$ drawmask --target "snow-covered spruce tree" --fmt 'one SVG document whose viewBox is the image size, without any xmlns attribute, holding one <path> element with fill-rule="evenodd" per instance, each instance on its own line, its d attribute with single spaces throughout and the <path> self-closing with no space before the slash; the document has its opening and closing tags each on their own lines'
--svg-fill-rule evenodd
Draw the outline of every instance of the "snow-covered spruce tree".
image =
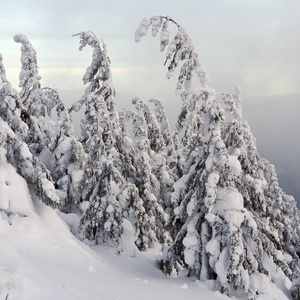
<svg viewBox="0 0 300 300">
<path fill-rule="evenodd" d="M 177 168 L 176 170 L 177 161 L 177 157 L 173 140 L 170 127 L 164 108 L 162 104 L 159 100 L 155 99 L 150 99 L 149 102 L 154 104 L 155 107 L 154 110 L 157 121 L 159 123 L 160 127 L 161 134 L 164 140 L 165 144 L 165 149 L 166 153 L 165 155 L 168 167 L 173 171 L 173 173 L 177 174 Z"/>
<path fill-rule="evenodd" d="M 22 34 L 18 34 L 14 36 L 14 41 L 21 44 L 21 50 L 22 54 L 21 58 L 22 68 L 19 78 L 20 80 L 19 87 L 21 87 L 21 90 L 19 94 L 23 105 L 26 110 L 29 103 L 29 97 L 32 92 L 40 87 L 40 83 L 39 82 L 41 78 L 38 74 L 37 59 L 36 52 L 32 45 L 26 36 Z"/>
<path fill-rule="evenodd" d="M 298 224 L 300 223 L 300 213 L 295 200 L 293 196 L 288 195 L 279 187 L 278 180 L 275 170 L 275 167 L 269 161 L 262 159 L 264 165 L 265 177 L 273 211 L 273 214 L 267 216 L 271 225 L 275 230 L 275 236 L 278 243 L 277 249 L 285 253 L 286 253 L 286 260 L 292 272 L 291 274 L 286 273 L 292 281 L 300 277 L 300 229 Z"/>
<path fill-rule="evenodd" d="M 153 151 L 157 153 L 161 153 L 162 156 L 166 156 L 165 149 L 165 144 L 159 125 L 155 116 L 152 112 L 147 104 L 143 102 L 143 100 L 139 98 L 135 98 L 132 102 L 135 106 L 138 112 L 140 110 L 144 117 L 147 128 L 147 137 L 150 143 L 150 147 Z"/>
<path fill-rule="evenodd" d="M 82 145 L 75 136 L 73 125 L 70 116 L 63 103 L 61 102 L 56 106 L 57 118 L 57 123 L 54 124 L 53 128 L 56 133 L 54 141 L 51 148 L 50 167 L 53 179 L 57 188 L 57 192 L 61 201 L 61 210 L 65 212 L 71 212 L 75 210 L 78 204 L 79 183 L 81 179 L 84 165 L 85 163 L 85 156 Z M 50 129 L 50 133 L 54 132 Z"/>
<path fill-rule="evenodd" d="M 18 137 L 25 139 L 27 132 L 28 128 L 26 124 L 22 120 L 21 116 L 27 113 L 21 109 L 20 99 L 16 90 L 12 88 L 11 84 L 7 79 L 5 69 L 3 63 L 3 59 L 0 53 L 0 117 L 9 124 L 12 129 Z"/>
<path fill-rule="evenodd" d="M 27 132 L 27 125 L 21 120 L 21 114 L 27 113 L 21 109 L 20 99 L 17 92 L 12 88 L 6 77 L 4 68 L 2 62 L 2 57 L 0 54 L 0 121 L 1 125 L 0 136 L 0 141 L 1 147 L 5 149 L 6 158 L 9 163 L 14 166 L 17 171 L 26 181 L 31 190 L 33 196 L 39 199 L 46 204 L 52 207 L 59 207 L 59 199 L 55 192 L 54 186 L 49 172 L 43 163 L 31 154 L 27 146 L 23 140 L 26 136 Z"/>
<path fill-rule="evenodd" d="M 39 156 L 42 151 L 51 149 L 51 141 L 48 140 L 50 135 L 53 143 L 55 139 L 55 131 L 50 134 L 49 130 L 51 126 L 49 127 L 45 120 L 46 115 L 50 115 L 52 110 L 57 104 L 61 102 L 58 93 L 54 90 L 50 88 L 41 88 L 40 81 L 41 77 L 38 73 L 37 59 L 36 52 L 32 45 L 26 36 L 22 34 L 18 34 L 14 36 L 14 41 L 21 44 L 21 62 L 22 66 L 19 78 L 20 79 L 19 86 L 21 89 L 19 93 L 23 110 L 22 117 L 23 121 L 27 124 L 29 128 L 26 142 L 34 155 Z M 44 131 L 44 126 L 48 132 L 48 137 Z"/>
<path fill-rule="evenodd" d="M 223 111 L 217 103 L 214 90 L 209 87 L 209 81 L 195 51 L 191 40 L 185 30 L 169 17 L 154 17 L 143 20 L 135 35 L 137 42 L 152 24 L 152 35 L 156 35 L 161 26 L 161 45 L 163 50 L 168 45 L 166 62 L 170 60 L 167 77 L 171 75 L 181 61 L 183 61 L 178 79 L 177 90 L 184 102 L 182 112 L 179 117 L 179 124 L 181 128 L 186 127 L 185 138 L 182 146 L 185 151 L 186 162 L 183 175 L 174 185 L 175 190 L 172 195 L 173 207 L 173 228 L 174 242 L 170 247 L 166 248 L 164 258 L 160 263 L 161 268 L 165 274 L 175 274 L 183 269 L 187 269 L 187 275 L 195 275 L 202 280 L 214 279 L 222 292 L 232 295 L 238 290 L 246 294 L 249 299 L 254 299 L 256 295 L 266 292 L 271 283 L 270 265 L 274 265 L 282 273 L 291 274 L 291 270 L 288 265 L 285 251 L 279 247 L 281 242 L 278 238 L 276 229 L 269 221 L 274 213 L 270 199 L 266 194 L 268 190 L 264 178 L 264 165 L 256 151 L 255 142 L 252 135 L 245 135 L 241 137 L 245 145 L 245 156 L 240 155 L 244 150 L 228 144 L 221 131 L 224 121 Z M 175 23 L 178 27 L 178 32 L 173 40 L 169 44 L 167 27 L 168 22 Z M 200 80 L 201 87 L 191 90 L 190 83 L 193 73 L 197 74 Z M 189 135 L 194 132 L 191 128 L 197 128 L 195 139 L 190 139 Z M 194 110 L 198 115 L 189 112 L 191 104 Z M 260 280 L 265 282 L 265 286 L 258 284 Z M 232 141 L 240 137 L 231 136 Z"/>
<path fill-rule="evenodd" d="M 93 123 L 93 117 L 89 115 L 88 109 L 90 109 L 87 102 L 92 103 L 88 97 L 92 95 L 103 97 L 109 114 L 110 126 L 110 133 L 112 140 L 112 142 L 120 157 L 116 162 L 123 175 L 127 178 L 131 178 L 135 170 L 132 143 L 128 134 L 125 134 L 122 130 L 115 101 L 115 90 L 112 79 L 112 75 L 110 65 L 110 60 L 107 54 L 106 45 L 103 43 L 102 47 L 97 37 L 91 32 L 83 32 L 75 35 L 81 38 L 79 50 L 81 51 L 87 44 L 93 48 L 93 57 L 91 65 L 87 69 L 84 75 L 83 80 L 84 84 L 88 84 L 84 94 L 77 102 L 72 105 L 70 111 L 79 111 L 84 105 L 86 108 L 86 116 L 81 120 L 82 140 L 85 152 L 89 153 L 89 148 L 85 146 L 87 139 L 94 134 L 91 124 Z M 92 114 L 96 110 L 92 108 Z"/>
<path fill-rule="evenodd" d="M 80 186 L 80 201 L 84 212 L 80 222 L 79 233 L 81 237 L 100 243 L 104 242 L 117 247 L 119 251 L 123 250 L 125 240 L 131 240 L 134 245 L 134 237 L 137 233 L 137 224 L 143 209 L 137 188 L 130 182 L 135 169 L 132 163 L 133 159 L 132 142 L 127 134 L 122 130 L 115 104 L 115 90 L 113 85 L 110 67 L 110 63 L 105 45 L 101 46 L 100 42 L 92 32 L 81 32 L 80 37 L 80 50 L 89 44 L 93 49 L 93 59 L 83 78 L 84 83 L 89 83 L 82 98 L 73 105 L 71 109 L 77 111 L 85 105 L 85 115 L 81 124 L 84 149 L 87 154 L 87 161 L 84 168 L 83 176 Z"/>
<path fill-rule="evenodd" d="M 50 173 L 43 163 L 39 159 L 32 155 L 28 148 L 26 144 L 15 136 L 13 132 L 8 130 L 3 124 L 5 130 L 2 134 L 1 141 L 2 147 L 6 149 L 7 153 L 6 154 L 7 160 L 10 164 L 14 166 L 17 171 L 26 181 L 31 191 L 31 195 L 45 204 L 53 208 L 60 208 L 60 200 L 56 193 L 53 181 Z"/>
<path fill-rule="evenodd" d="M 41 76 L 38 75 L 37 58 L 35 50 L 25 35 L 19 34 L 14 36 L 15 42 L 21 43 L 21 60 L 22 66 L 19 86 L 22 88 L 19 94 L 23 111 L 23 119 L 28 124 L 29 128 L 28 134 L 25 140 L 33 154 L 38 157 L 47 167 L 50 171 L 61 200 L 61 209 L 66 212 L 70 212 L 75 204 L 75 197 L 78 193 L 78 180 L 83 167 L 83 163 L 84 157 L 81 143 L 76 139 L 73 126 L 69 115 L 57 91 L 47 87 L 41 88 L 40 80 Z M 56 107 L 57 117 L 57 122 L 50 120 L 46 121 L 46 116 L 50 117 L 54 107 Z"/>
<path fill-rule="evenodd" d="M 49 88 L 44 88 L 33 93 L 37 98 L 31 97 L 32 103 L 28 103 L 28 110 L 30 117 L 30 125 L 31 129 L 29 132 L 28 142 L 31 150 L 46 166 L 50 171 L 59 195 L 61 202 L 60 209 L 65 212 L 70 212 L 74 210 L 77 204 L 76 200 L 78 197 L 78 183 L 81 178 L 85 157 L 81 142 L 76 138 L 73 125 L 70 116 L 57 92 Z M 56 108 L 56 114 L 57 122 L 50 120 L 46 121 L 46 113 L 50 118 L 53 108 Z M 38 142 L 42 139 L 41 143 Z"/>
<path fill-rule="evenodd" d="M 133 122 L 133 132 L 136 144 L 135 148 L 136 158 L 135 160 L 137 168 L 135 179 L 135 184 L 138 188 L 140 196 L 142 200 L 146 215 L 143 219 L 141 225 L 143 228 L 140 232 L 139 237 L 136 243 L 139 249 L 143 250 L 152 246 L 154 242 L 166 243 L 170 242 L 170 238 L 166 230 L 166 226 L 168 223 L 168 216 L 164 211 L 164 207 L 159 198 L 161 194 L 161 186 L 159 181 L 155 174 L 155 170 L 158 163 L 161 169 L 160 173 L 165 172 L 165 159 L 158 154 L 155 154 L 151 148 L 147 130 L 148 127 L 144 116 L 143 107 L 143 102 L 138 98 L 134 98 L 133 103 L 137 109 L 137 113 L 131 112 L 127 112 L 130 116 Z M 170 180 L 168 176 L 164 175 L 164 180 Z"/>
<path fill-rule="evenodd" d="M 155 116 L 151 111 L 149 107 L 139 98 L 136 98 L 132 100 L 138 113 L 140 121 L 140 125 L 145 127 L 143 131 L 147 136 L 139 135 L 138 134 L 141 130 L 140 128 L 136 128 L 136 139 L 140 139 L 142 137 L 144 144 L 147 139 L 149 143 L 149 149 L 142 149 L 142 151 L 146 151 L 150 159 L 149 163 L 151 168 L 151 172 L 156 178 L 158 183 L 159 189 L 159 193 L 155 194 L 161 206 L 165 209 L 170 206 L 170 195 L 172 191 L 176 176 L 173 170 L 171 170 L 167 162 L 166 158 L 168 155 L 166 145 L 162 136 L 160 127 L 157 120 Z M 136 150 L 137 154 L 140 151 L 138 147 Z"/>
<path fill-rule="evenodd" d="M 86 107 L 87 97 L 90 95 L 100 95 L 104 98 L 109 114 L 109 118 L 115 122 L 112 125 L 112 131 L 111 133 L 114 140 L 120 135 L 120 127 L 118 113 L 116 108 L 115 99 L 115 89 L 112 81 L 112 77 L 110 65 L 110 60 L 107 54 L 106 46 L 103 42 L 102 48 L 99 39 L 90 31 L 77 34 L 73 36 L 80 36 L 80 45 L 79 49 L 80 51 L 89 44 L 93 49 L 93 57 L 91 65 L 87 68 L 85 73 L 83 79 L 84 84 L 88 84 L 87 88 L 85 89 L 85 93 L 79 101 L 72 105 L 71 110 L 77 111 L 81 109 L 84 104 Z M 85 119 L 83 119 L 82 129 L 83 141 L 85 141 L 87 137 L 85 133 Z"/>
<path fill-rule="evenodd" d="M 158 32 L 160 27 L 162 27 L 161 34 L 161 52 L 169 44 L 167 51 L 165 64 L 171 59 L 168 69 L 167 77 L 169 78 L 173 73 L 179 62 L 189 56 L 189 59 L 185 62 L 181 68 L 179 80 L 177 86 L 176 93 L 181 95 L 183 102 L 183 107 L 178 119 L 176 127 L 175 142 L 175 146 L 179 160 L 177 167 L 178 173 L 181 177 L 184 170 L 184 162 L 183 147 L 177 136 L 183 128 L 189 126 L 187 123 L 188 115 L 190 113 L 189 119 L 193 119 L 194 114 L 198 118 L 199 118 L 198 114 L 200 110 L 197 100 L 197 96 L 199 92 L 195 90 L 195 94 L 186 92 L 185 88 L 189 89 L 192 72 L 195 69 L 201 81 L 206 88 L 208 86 L 209 80 L 195 52 L 190 49 L 189 45 L 192 46 L 190 39 L 183 28 L 177 25 L 177 23 L 168 17 L 161 17 L 155 16 L 151 18 L 144 18 L 135 34 L 135 40 L 139 41 L 143 35 L 147 34 L 147 29 L 152 25 L 152 35 L 155 36 Z M 169 43 L 169 37 L 168 26 L 169 20 L 178 26 L 178 33 L 174 39 Z M 186 182 L 185 184 L 175 184 L 176 194 L 178 195 L 185 195 L 188 189 Z M 193 140 L 193 143 L 199 143 L 200 138 L 196 139 L 186 137 L 186 140 Z M 175 200 L 173 199 L 174 205 L 173 209 L 179 205 L 180 201 L 179 199 Z M 189 176 L 193 178 L 194 174 Z M 176 231 L 176 225 L 174 229 Z"/>
<path fill-rule="evenodd" d="M 147 134 L 145 120 L 142 113 L 139 109 L 140 115 L 132 111 L 124 111 L 120 113 L 120 119 L 123 131 L 128 133 L 127 122 L 132 119 L 133 124 L 133 133 L 136 140 L 136 145 L 135 150 L 137 150 L 141 145 L 142 135 L 144 138 L 144 146 L 142 151 L 135 151 L 135 159 L 134 163 L 135 167 L 135 172 L 132 178 L 134 185 L 138 192 L 138 194 L 134 194 L 135 199 L 138 195 L 139 199 L 133 205 L 134 209 L 131 208 L 132 204 L 128 203 L 126 215 L 128 215 L 127 219 L 133 224 L 136 232 L 135 237 L 135 243 L 138 249 L 142 251 L 151 247 L 158 242 L 164 243 L 169 242 L 170 237 L 166 235 L 165 229 L 167 217 L 164 213 L 164 211 L 160 204 L 157 200 L 156 195 L 149 193 L 150 190 L 155 191 L 159 195 L 159 184 L 151 169 L 151 159 L 148 154 L 149 150 L 153 152 L 150 148 L 150 143 L 147 139 Z M 146 174 L 146 177 L 140 177 Z M 147 150 L 144 149 L 145 146 Z M 151 182 L 149 186 L 149 181 Z"/>
<path fill-rule="evenodd" d="M 299 246 L 300 238 L 298 226 L 294 226 L 299 222 L 299 212 L 295 199 L 291 196 L 286 195 L 279 186 L 275 168 L 270 162 L 260 157 L 258 153 L 253 135 L 247 122 L 243 117 L 242 113 L 241 96 L 240 88 L 234 93 L 221 95 L 226 106 L 226 109 L 233 117 L 231 121 L 224 125 L 223 134 L 223 138 L 230 154 L 239 160 L 244 176 L 239 178 L 237 185 L 245 200 L 245 208 L 252 213 L 257 223 L 258 230 L 264 233 L 273 244 L 270 246 L 268 240 L 263 241 L 269 253 L 276 257 L 273 259 L 279 264 L 288 276 L 293 279 L 299 276 Z M 276 259 L 278 250 L 279 251 L 291 256 L 283 263 Z M 288 269 L 285 262 L 287 262 L 290 268 Z"/>
</svg>

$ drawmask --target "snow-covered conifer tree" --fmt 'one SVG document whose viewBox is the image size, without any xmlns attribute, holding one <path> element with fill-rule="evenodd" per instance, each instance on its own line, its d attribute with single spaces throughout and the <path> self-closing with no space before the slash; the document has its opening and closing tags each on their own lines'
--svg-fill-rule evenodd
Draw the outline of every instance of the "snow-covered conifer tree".
<svg viewBox="0 0 300 300">
<path fill-rule="evenodd" d="M 186 161 L 182 177 L 175 184 L 171 200 L 173 204 L 173 244 L 165 250 L 165 255 L 160 265 L 165 274 L 175 274 L 185 268 L 188 275 L 195 275 L 202 280 L 212 279 L 216 281 L 221 291 L 233 296 L 236 290 L 242 291 L 250 299 L 263 292 L 260 285 L 256 282 L 260 278 L 267 281 L 271 262 L 287 275 L 291 275 L 291 271 L 285 251 L 280 246 L 277 229 L 273 226 L 272 219 L 274 215 L 271 198 L 268 194 L 268 188 L 264 179 L 264 164 L 256 150 L 255 141 L 246 123 L 242 121 L 238 109 L 234 111 L 234 122 L 222 132 L 225 118 L 223 111 L 217 103 L 214 90 L 209 87 L 209 81 L 195 51 L 191 40 L 185 31 L 171 17 L 152 17 L 141 22 L 135 37 L 137 41 L 146 33 L 148 28 L 152 25 L 152 32 L 155 36 L 161 26 L 161 43 L 162 49 L 169 44 L 166 56 L 166 63 L 170 60 L 167 77 L 171 76 L 179 64 L 183 60 L 179 75 L 176 92 L 183 98 L 183 108 L 177 124 L 178 131 L 185 127 L 186 129 L 181 145 Z M 167 28 L 167 22 L 176 23 L 178 32 L 173 40 L 169 43 Z M 190 82 L 194 73 L 199 77 L 201 86 L 191 90 Z M 238 136 L 238 127 L 242 124 L 243 135 Z M 227 135 L 228 130 L 232 133 Z"/>
<path fill-rule="evenodd" d="M 135 98 L 132 103 L 136 106 L 137 110 L 141 110 L 144 116 L 147 128 L 147 133 L 150 144 L 150 148 L 157 153 L 166 151 L 165 150 L 165 144 L 159 125 L 155 116 L 150 109 L 147 104 L 143 102 L 140 98 Z M 162 156 L 166 156 L 165 153 L 162 153 Z"/>
<path fill-rule="evenodd" d="M 144 131 L 147 135 L 146 137 L 143 136 L 144 142 L 147 138 L 149 143 L 150 149 L 142 149 L 147 151 L 150 160 L 149 163 L 151 167 L 151 173 L 155 176 L 159 186 L 159 194 L 155 194 L 160 204 L 164 209 L 170 206 L 170 196 L 176 176 L 173 170 L 171 170 L 168 164 L 166 159 L 168 155 L 166 145 L 163 137 L 161 133 L 161 129 L 155 116 L 151 111 L 149 107 L 139 98 L 136 98 L 132 101 L 135 106 L 138 113 L 141 117 L 140 118 L 141 126 L 145 126 Z M 137 140 L 141 138 L 137 133 L 135 137 Z M 142 130 L 137 128 L 136 133 Z M 138 148 L 135 152 L 139 152 Z"/>
<path fill-rule="evenodd" d="M 87 162 L 84 171 L 83 180 L 81 184 L 82 189 L 82 200 L 91 203 L 81 220 L 81 230 L 86 238 L 91 239 L 96 239 L 97 242 L 112 242 L 112 244 L 117 246 L 121 238 L 122 230 L 122 214 L 123 208 L 117 198 L 122 191 L 122 186 L 124 183 L 122 176 L 113 163 L 117 159 L 110 132 L 110 122 L 106 104 L 101 96 L 90 96 L 86 113 L 91 108 L 89 116 L 89 120 L 94 119 L 87 131 L 90 132 L 94 131 L 92 135 L 86 140 L 85 147 L 89 149 Z"/>
<path fill-rule="evenodd" d="M 60 209 L 69 213 L 75 204 L 75 197 L 78 197 L 78 182 L 80 178 L 80 174 L 83 168 L 84 158 L 81 143 L 76 139 L 70 117 L 57 91 L 48 87 L 41 88 L 40 80 L 41 76 L 38 75 L 37 58 L 35 50 L 25 35 L 19 34 L 14 36 L 14 41 L 21 44 L 21 60 L 22 66 L 19 85 L 21 88 L 19 95 L 21 99 L 21 103 L 24 108 L 23 113 L 23 118 L 29 127 L 28 134 L 25 140 L 33 154 L 38 157 L 46 166 L 51 173 L 61 201 Z M 46 121 L 46 116 L 51 117 L 52 110 L 56 105 L 57 116 L 58 122 L 53 122 L 52 120 Z"/>
<path fill-rule="evenodd" d="M 133 165 L 133 153 L 132 142 L 121 126 L 115 103 L 115 90 L 113 85 L 110 67 L 110 63 L 105 45 L 101 46 L 100 42 L 92 32 L 81 32 L 80 37 L 80 50 L 89 44 L 93 49 L 93 59 L 83 78 L 84 83 L 89 84 L 82 98 L 73 105 L 71 110 L 77 111 L 85 105 L 85 116 L 81 123 L 84 149 L 87 154 L 87 161 L 84 168 L 83 178 L 80 185 L 81 192 L 79 202 L 83 202 L 84 212 L 80 222 L 80 235 L 84 238 L 94 240 L 98 243 L 104 242 L 117 247 L 121 252 L 123 241 L 130 231 L 132 240 L 134 244 L 134 235 L 138 234 L 138 222 L 143 209 L 137 188 L 130 182 L 135 169 Z"/>
<path fill-rule="evenodd" d="M 54 90 L 50 88 L 41 88 L 40 81 L 41 77 L 38 73 L 37 59 L 36 52 L 32 45 L 26 36 L 22 34 L 18 34 L 14 36 L 14 41 L 21 44 L 21 62 L 22 66 L 19 78 L 20 80 L 19 85 L 20 89 L 19 96 L 21 100 L 21 104 L 24 109 L 23 111 L 22 118 L 29 128 L 28 134 L 25 142 L 29 145 L 30 149 L 34 155 L 39 156 L 43 150 L 48 150 L 51 146 L 44 131 L 45 123 L 45 116 L 51 114 L 51 110 L 60 102 L 59 94 Z M 56 132 L 52 132 L 50 135 L 54 136 Z"/>
<path fill-rule="evenodd" d="M 300 229 L 298 225 L 300 222 L 300 213 L 296 201 L 293 196 L 287 195 L 279 186 L 278 180 L 274 166 L 269 161 L 262 159 L 264 165 L 265 179 L 267 182 L 266 188 L 268 189 L 270 200 L 271 198 L 272 213 L 269 217 L 271 226 L 276 230 L 276 235 L 279 246 L 280 249 L 290 257 L 287 262 L 293 274 L 288 274 L 290 279 L 294 280 L 300 276 Z"/>
<path fill-rule="evenodd" d="M 93 33 L 89 32 L 83 32 L 79 34 L 80 38 L 80 50 L 87 45 L 89 45 L 94 48 L 92 65 L 87 68 L 86 72 L 83 78 L 84 84 L 89 83 L 82 98 L 72 106 L 72 110 L 78 111 L 85 104 L 85 117 L 82 121 L 82 133 L 84 144 L 84 148 L 88 156 L 81 185 L 81 200 L 90 203 L 81 220 L 80 230 L 84 237 L 99 242 L 108 242 L 118 246 L 122 233 L 122 207 L 116 196 L 121 193 L 123 181 L 122 175 L 115 167 L 114 163 L 117 153 L 114 147 L 115 142 L 111 132 L 111 120 L 108 111 L 108 105 L 105 100 L 114 94 L 114 89 L 111 85 L 102 86 L 102 82 L 111 78 L 109 63 L 108 58 L 105 54 L 106 50 L 102 49 L 99 41 Z"/>
<path fill-rule="evenodd" d="M 79 183 L 81 179 L 84 165 L 85 163 L 85 156 L 82 145 L 75 136 L 74 129 L 69 114 L 62 102 L 56 106 L 57 116 L 57 123 L 54 124 L 54 130 L 56 133 L 54 142 L 52 143 L 51 152 L 50 169 L 53 170 L 52 175 L 57 187 L 57 191 L 61 201 L 61 210 L 68 212 L 72 212 L 78 204 L 77 202 L 79 190 Z"/>
<path fill-rule="evenodd" d="M 141 197 L 146 214 L 142 221 L 141 226 L 145 229 L 141 230 L 136 243 L 139 249 L 143 250 L 152 246 L 154 242 L 166 243 L 170 241 L 170 239 L 165 229 L 168 221 L 168 216 L 166 215 L 159 199 L 160 193 L 160 184 L 152 169 L 152 165 L 155 164 L 153 157 L 154 153 L 151 149 L 147 131 L 147 124 L 145 120 L 143 111 L 140 106 L 142 103 L 140 99 L 136 98 L 133 101 L 137 109 L 137 114 L 133 112 L 128 112 L 133 122 L 133 132 L 136 145 L 135 150 L 136 156 L 136 160 L 135 160 L 137 168 L 135 179 L 135 183 L 139 190 L 140 197 Z"/>
<path fill-rule="evenodd" d="M 164 140 L 165 144 L 165 149 L 166 153 L 165 156 L 167 161 L 167 165 L 168 165 L 170 169 L 176 171 L 175 167 L 177 163 L 177 157 L 174 144 L 172 137 L 170 126 L 163 106 L 161 102 L 159 100 L 155 99 L 150 99 L 149 102 L 154 104 L 155 108 L 154 110 L 157 121 L 159 123 L 160 127 L 161 134 Z"/>
<path fill-rule="evenodd" d="M 20 99 L 16 90 L 12 88 L 11 84 L 7 79 L 5 69 L 3 63 L 3 59 L 0 53 L 0 116 L 3 120 L 7 122 L 12 129 L 20 138 L 24 138 L 27 134 L 28 127 L 22 120 L 21 116 L 27 113 L 21 108 Z"/>
<path fill-rule="evenodd" d="M 228 148 L 228 152 L 234 156 L 239 160 L 243 173 L 246 174 L 237 181 L 239 187 L 243 187 L 244 191 L 240 188 L 240 191 L 244 193 L 245 202 L 245 206 L 254 216 L 257 221 L 259 231 L 263 232 L 267 238 L 263 237 L 265 244 L 274 244 L 276 249 L 292 256 L 290 260 L 286 260 L 291 270 L 286 267 L 286 264 L 276 261 L 282 267 L 286 274 L 292 279 L 298 276 L 299 272 L 299 239 L 300 237 L 298 227 L 291 225 L 299 222 L 299 212 L 296 202 L 292 197 L 285 194 L 279 186 L 277 177 L 274 166 L 268 161 L 260 157 L 258 153 L 253 135 L 247 122 L 243 117 L 241 103 L 241 93 L 239 88 L 235 93 L 222 95 L 223 101 L 225 102 L 227 111 L 234 117 L 229 123 L 225 124 L 223 132 L 224 140 Z M 269 252 L 274 246 L 268 246 Z M 273 254 L 277 251 L 273 250 Z M 293 274 L 290 273 L 293 269 Z"/>
<path fill-rule="evenodd" d="M 27 125 L 22 121 L 21 116 L 27 113 L 22 107 L 20 99 L 17 92 L 12 87 L 6 77 L 5 70 L 2 61 L 2 56 L 0 53 L 0 104 L 1 142 L 1 147 L 5 149 L 7 161 L 14 166 L 19 174 L 26 180 L 28 185 L 32 188 L 34 196 L 41 200 L 46 204 L 53 207 L 59 207 L 59 199 L 56 194 L 51 176 L 49 172 L 42 162 L 31 154 L 27 146 L 23 140 L 26 138 L 27 132 Z"/>
<path fill-rule="evenodd" d="M 21 90 L 19 94 L 23 105 L 26 110 L 30 94 L 35 90 L 39 89 L 41 76 L 38 75 L 37 58 L 35 49 L 34 49 L 26 36 L 22 34 L 18 34 L 14 36 L 14 41 L 21 44 L 21 50 L 22 54 L 21 58 L 22 68 L 19 78 L 20 80 L 19 87 L 21 87 Z"/>
</svg>

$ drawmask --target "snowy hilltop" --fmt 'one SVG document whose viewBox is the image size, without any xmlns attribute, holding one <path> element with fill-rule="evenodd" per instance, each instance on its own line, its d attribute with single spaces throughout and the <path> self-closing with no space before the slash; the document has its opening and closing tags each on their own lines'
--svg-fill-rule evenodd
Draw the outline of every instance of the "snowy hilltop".
<svg viewBox="0 0 300 300">
<path fill-rule="evenodd" d="M 92 60 L 83 77 L 85 92 L 68 110 L 56 90 L 41 86 L 36 52 L 26 35 L 19 34 L 14 37 L 14 41 L 21 44 L 20 93 L 13 88 L 7 78 L 1 54 L 0 59 L 0 202 L 1 223 L 0 299 L 183 299 L 300 299 L 300 215 L 295 199 L 280 189 L 274 165 L 259 156 L 254 137 L 243 115 L 241 89 L 217 95 L 186 30 L 169 17 L 155 16 L 142 20 L 135 34 L 137 43 L 150 30 L 153 36 L 160 35 L 160 51 L 166 51 L 167 78 L 179 73 L 175 93 L 181 99 L 182 107 L 174 129 L 170 125 L 161 101 L 150 98 L 149 105 L 137 97 L 132 100 L 134 110 L 120 112 L 117 108 L 109 56 L 106 45 L 89 30 L 74 35 L 80 38 L 80 51 L 89 45 L 93 51 Z M 81 122 L 81 137 L 75 135 L 71 114 L 84 110 Z M 175 36 L 171 37 L 169 26 L 176 28 Z"/>
</svg>

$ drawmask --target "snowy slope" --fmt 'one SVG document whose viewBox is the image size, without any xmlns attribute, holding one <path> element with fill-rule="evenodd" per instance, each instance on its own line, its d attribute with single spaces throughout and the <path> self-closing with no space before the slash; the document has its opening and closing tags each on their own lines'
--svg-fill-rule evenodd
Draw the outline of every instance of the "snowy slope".
<svg viewBox="0 0 300 300">
<path fill-rule="evenodd" d="M 76 239 L 71 233 L 68 226 L 60 216 L 72 223 L 75 219 L 73 215 L 65 216 L 40 203 L 32 203 L 27 185 L 23 178 L 17 174 L 14 168 L 2 159 L 0 167 L 0 204 L 1 208 L 0 227 L 0 299 L 12 300 L 33 299 L 53 300 L 58 299 L 71 300 L 93 299 L 116 300 L 179 299 L 200 300 L 208 299 L 215 300 L 228 298 L 220 293 L 209 290 L 204 284 L 184 277 L 178 278 L 166 278 L 158 269 L 155 262 L 159 254 L 159 250 L 153 250 L 134 257 L 124 254 L 118 255 L 113 248 L 102 246 L 89 247 Z M 279 291 L 277 299 L 286 299 Z M 273 299 L 268 296 L 260 296 L 260 299 Z M 7 214 L 6 210 L 12 212 Z"/>
</svg>

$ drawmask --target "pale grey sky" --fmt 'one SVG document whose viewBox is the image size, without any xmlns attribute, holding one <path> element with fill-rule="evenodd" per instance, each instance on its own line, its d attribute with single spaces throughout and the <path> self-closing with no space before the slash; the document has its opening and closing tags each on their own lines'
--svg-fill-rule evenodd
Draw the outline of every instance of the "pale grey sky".
<svg viewBox="0 0 300 300">
<path fill-rule="evenodd" d="M 0 47 L 9 80 L 17 88 L 20 65 L 20 45 L 13 42 L 13 36 L 18 33 L 26 34 L 37 51 L 39 70 L 43 85 L 57 88 L 68 105 L 76 101 L 83 90 L 81 79 L 85 69 L 91 61 L 91 49 L 78 50 L 78 38 L 71 35 L 86 30 L 91 30 L 107 44 L 108 52 L 112 62 L 113 77 L 117 92 L 118 109 L 131 108 L 131 99 L 136 96 L 140 96 L 146 101 L 152 97 L 160 99 L 165 106 L 171 121 L 175 119 L 181 103 L 174 93 L 176 80 L 166 80 L 166 70 L 163 65 L 164 54 L 159 53 L 159 38 L 145 37 L 138 45 L 133 40 L 134 32 L 142 18 L 154 15 L 170 15 L 188 31 L 193 40 L 201 61 L 211 79 L 211 85 L 216 88 L 218 94 L 234 90 L 236 85 L 241 86 L 242 90 L 244 114 L 256 137 L 260 154 L 275 164 L 281 185 L 287 193 L 292 194 L 300 201 L 300 133 L 299 116 L 300 108 L 300 0 L 176 0 L 130 1 L 72 0 L 0 0 Z"/>
</svg>

